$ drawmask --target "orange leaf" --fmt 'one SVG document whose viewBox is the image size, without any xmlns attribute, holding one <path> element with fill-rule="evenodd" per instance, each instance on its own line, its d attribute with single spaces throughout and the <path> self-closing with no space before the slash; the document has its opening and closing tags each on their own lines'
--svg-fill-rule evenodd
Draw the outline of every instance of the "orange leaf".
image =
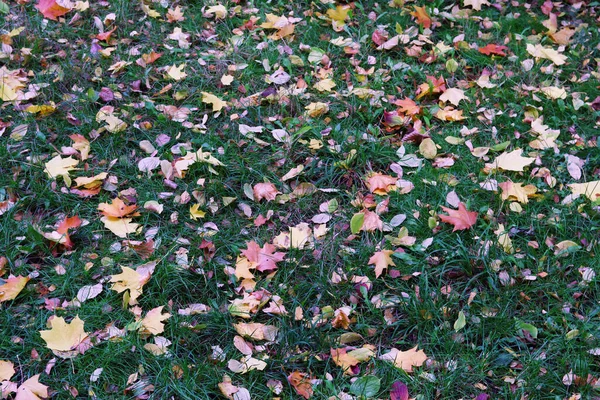
<svg viewBox="0 0 600 400">
<path fill-rule="evenodd" d="M 373 193 L 380 195 L 384 195 L 393 190 L 397 189 L 396 183 L 398 179 L 391 176 L 382 174 L 381 173 L 377 173 L 372 175 L 368 178 L 366 183 L 369 190 Z"/>
<path fill-rule="evenodd" d="M 63 1 L 51 0 L 40 0 L 38 4 L 35 6 L 42 14 L 45 18 L 57 21 L 58 17 L 65 15 L 73 8 L 64 7 L 57 3 L 64 3 Z"/>
<path fill-rule="evenodd" d="M 440 219 L 444 222 L 454 225 L 453 232 L 459 230 L 463 230 L 471 228 L 475 223 L 477 219 L 477 212 L 472 212 L 467 210 L 463 202 L 458 204 L 458 210 L 455 210 L 442 206 L 442 209 L 450 215 L 439 215 Z"/>
<path fill-rule="evenodd" d="M 374 253 L 368 261 L 369 265 L 375 265 L 375 269 L 376 277 L 379 277 L 383 272 L 390 265 L 395 266 L 395 264 L 391 258 L 391 256 L 394 252 L 391 250 L 383 250 Z"/>
<path fill-rule="evenodd" d="M 58 226 L 56 230 L 59 234 L 64 235 L 65 241 L 62 243 L 65 247 L 70 248 L 73 246 L 73 242 L 70 239 L 68 232 L 69 229 L 77 228 L 77 227 L 81 226 L 82 221 L 77 215 L 72 217 L 66 218 L 58 224 Z"/>
<path fill-rule="evenodd" d="M 424 27 L 425 28 L 430 28 L 432 23 L 432 19 L 431 18 L 424 7 L 412 6 L 414 7 L 414 11 L 410 13 L 410 15 L 416 18 L 418 23 Z"/>
<path fill-rule="evenodd" d="M 98 206 L 98 210 L 100 210 L 102 214 L 108 217 L 119 218 L 124 217 L 132 213 L 137 209 L 137 205 L 126 205 L 120 198 L 116 198 L 112 200 L 111 204 L 105 203 L 100 203 Z M 132 216 L 139 216 L 139 212 L 131 215 Z"/>
<path fill-rule="evenodd" d="M 508 49 L 508 47 L 491 43 L 477 50 L 479 51 L 479 52 L 486 55 L 493 55 L 506 56 L 506 54 L 504 51 Z"/>
<path fill-rule="evenodd" d="M 6 279 L 4 284 L 0 285 L 0 303 L 6 301 L 15 299 L 21 291 L 29 280 L 29 277 L 15 276 L 10 275 L 8 279 Z"/>
<path fill-rule="evenodd" d="M 288 382 L 292 385 L 298 394 L 302 396 L 306 399 L 309 399 L 313 394 L 312 384 L 311 384 L 309 375 L 298 371 L 293 371 L 287 378 Z"/>
</svg>

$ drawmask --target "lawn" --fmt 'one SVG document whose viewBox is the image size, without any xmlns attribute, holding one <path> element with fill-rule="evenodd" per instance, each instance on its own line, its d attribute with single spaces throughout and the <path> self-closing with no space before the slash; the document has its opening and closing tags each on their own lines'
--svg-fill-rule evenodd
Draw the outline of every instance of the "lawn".
<svg viewBox="0 0 600 400">
<path fill-rule="evenodd" d="M 353 399 L 600 399 L 600 297 L 597 271 L 600 265 L 600 152 L 597 141 L 600 124 L 600 1 L 410 0 L 221 1 L 147 1 L 1 0 L 0 5 L 0 399 Z"/>
</svg>

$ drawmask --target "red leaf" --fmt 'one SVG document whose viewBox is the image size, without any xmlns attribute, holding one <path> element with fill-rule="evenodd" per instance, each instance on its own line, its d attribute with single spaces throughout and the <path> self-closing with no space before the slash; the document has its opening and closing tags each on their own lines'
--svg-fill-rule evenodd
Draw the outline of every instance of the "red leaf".
<svg viewBox="0 0 600 400">
<path fill-rule="evenodd" d="M 471 228 L 476 222 L 477 218 L 477 212 L 472 212 L 467 210 L 464 203 L 460 202 L 458 206 L 458 210 L 454 210 L 443 206 L 441 208 L 450 215 L 439 215 L 440 219 L 444 222 L 454 225 L 453 232 L 459 230 L 463 230 Z"/>
<path fill-rule="evenodd" d="M 407 386 L 403 383 L 399 381 L 397 381 L 393 383 L 391 392 L 390 393 L 390 400 L 408 400 L 409 398 L 409 394 Z"/>
<path fill-rule="evenodd" d="M 506 54 L 504 51 L 508 49 L 508 47 L 501 45 L 494 44 L 490 43 L 484 47 L 478 49 L 479 52 L 486 55 L 493 55 L 506 56 Z"/>
<path fill-rule="evenodd" d="M 57 21 L 58 17 L 65 15 L 72 9 L 58 5 L 56 0 L 40 0 L 38 4 L 35 6 L 42 14 L 45 18 Z"/>
</svg>

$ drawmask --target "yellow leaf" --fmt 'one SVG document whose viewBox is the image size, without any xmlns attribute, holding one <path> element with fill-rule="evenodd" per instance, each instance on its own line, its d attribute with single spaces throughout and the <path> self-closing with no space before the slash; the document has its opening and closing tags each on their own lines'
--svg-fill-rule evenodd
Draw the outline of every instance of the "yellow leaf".
<svg viewBox="0 0 600 400">
<path fill-rule="evenodd" d="M 66 158 L 62 159 L 60 155 L 58 155 L 52 159 L 45 164 L 45 172 L 50 178 L 55 179 L 59 176 L 62 176 L 65 182 L 69 187 L 71 184 L 71 180 L 69 175 L 69 171 L 74 170 L 79 161 L 71 157 Z"/>
<path fill-rule="evenodd" d="M 307 115 L 313 118 L 315 118 L 325 114 L 329 111 L 329 107 L 327 103 L 319 102 L 313 102 L 306 106 L 305 108 Z"/>
<path fill-rule="evenodd" d="M 149 311 L 143 319 L 142 322 L 142 326 L 149 334 L 156 335 L 164 332 L 164 325 L 162 321 L 166 320 L 172 316 L 168 313 L 162 314 L 162 310 L 165 306 L 159 306 Z"/>
<path fill-rule="evenodd" d="M 513 151 L 508 153 L 504 152 L 499 156 L 490 164 L 486 164 L 486 166 L 493 170 L 496 169 L 502 169 L 508 171 L 513 171 L 522 172 L 524 167 L 532 164 L 535 160 L 535 158 L 525 157 L 522 156 L 522 149 L 517 149 Z"/>
<path fill-rule="evenodd" d="M 321 92 L 325 92 L 323 91 L 329 92 L 336 86 L 335 82 L 332 79 L 328 78 L 322 80 L 318 82 L 314 85 L 314 88 Z"/>
<path fill-rule="evenodd" d="M 128 267 L 122 267 L 122 272 L 123 273 L 111 276 L 110 282 L 114 283 L 111 289 L 121 293 L 129 289 L 129 305 L 133 305 L 137 304 L 137 298 L 143 293 L 143 287 L 148 281 L 152 273 L 152 269 L 144 269 L 143 273 L 141 273 Z"/>
<path fill-rule="evenodd" d="M 474 10 L 481 11 L 481 6 L 484 5 L 488 5 L 489 7 L 490 3 L 486 0 L 464 0 L 464 5 L 465 7 L 470 5 Z"/>
<path fill-rule="evenodd" d="M 187 75 L 184 71 L 185 66 L 185 62 L 179 65 L 180 66 L 173 65 L 167 68 L 166 72 L 169 78 L 174 79 L 174 80 L 179 81 L 187 77 Z"/>
<path fill-rule="evenodd" d="M 558 53 L 555 49 L 543 47 L 540 43 L 535 45 L 528 43 L 526 48 L 528 53 L 533 57 L 547 59 L 551 61 L 558 66 L 565 64 L 568 58 L 565 55 Z"/>
<path fill-rule="evenodd" d="M 191 206 L 189 210 L 190 212 L 190 216 L 193 220 L 197 220 L 200 218 L 204 218 L 206 212 L 203 211 L 198 208 L 200 208 L 200 204 L 196 204 L 192 206 Z"/>
<path fill-rule="evenodd" d="M 549 86 L 547 87 L 542 87 L 541 90 L 548 98 L 553 99 L 566 99 L 567 95 L 566 89 L 553 86 Z"/>
<path fill-rule="evenodd" d="M 15 400 L 35 400 L 44 399 L 49 397 L 48 388 L 46 385 L 39 383 L 39 374 L 38 374 L 26 380 L 17 390 Z"/>
<path fill-rule="evenodd" d="M 223 5 L 219 4 L 218 5 L 212 6 L 208 8 L 205 12 L 205 14 L 209 15 L 213 15 L 218 19 L 222 19 L 226 17 L 227 15 L 227 10 Z"/>
<path fill-rule="evenodd" d="M 217 112 L 227 105 L 227 103 L 216 96 L 210 93 L 206 92 L 202 92 L 202 102 L 209 104 L 212 104 L 212 110 L 213 112 Z"/>
<path fill-rule="evenodd" d="M 12 376 L 13 376 L 15 372 L 13 363 L 9 361 L 0 360 L 0 382 L 10 380 Z"/>
<path fill-rule="evenodd" d="M 511 240 L 503 224 L 499 224 L 498 230 L 494 231 L 494 232 L 498 237 L 498 243 L 503 249 L 506 253 L 510 254 L 514 253 L 514 248 Z"/>
<path fill-rule="evenodd" d="M 589 200 L 593 201 L 597 201 L 600 197 L 600 180 L 594 181 L 583 183 L 576 183 L 568 185 L 572 192 L 574 196 L 578 197 L 581 195 L 585 195 Z"/>
<path fill-rule="evenodd" d="M 77 315 L 70 323 L 66 323 L 65 318 L 55 316 L 50 322 L 51 329 L 40 331 L 40 335 L 45 342 L 47 347 L 52 350 L 54 354 L 62 358 L 71 358 L 76 356 L 79 352 L 78 347 L 89 335 L 84 329 L 84 322 Z"/>
<path fill-rule="evenodd" d="M 104 216 L 101 219 L 105 226 L 109 230 L 119 237 L 126 238 L 128 234 L 137 233 L 141 231 L 142 227 L 140 224 L 132 222 L 132 218 L 122 218 L 108 217 Z"/>
<path fill-rule="evenodd" d="M 440 100 L 444 102 L 449 102 L 455 106 L 458 106 L 459 102 L 466 99 L 466 97 L 463 90 L 456 88 L 448 88 L 439 98 Z"/>
<path fill-rule="evenodd" d="M 156 11 L 152 9 L 148 6 L 143 3 L 143 1 L 142 0 L 141 5 L 142 11 L 148 16 L 152 18 L 156 18 L 160 17 L 160 14 Z"/>
<path fill-rule="evenodd" d="M 278 328 L 272 325 L 267 325 L 260 323 L 237 323 L 239 324 L 234 324 L 234 328 L 240 336 L 258 341 L 263 340 L 271 341 L 275 340 L 278 332 Z"/>
<path fill-rule="evenodd" d="M 401 368 L 408 373 L 413 373 L 413 367 L 418 367 L 422 365 L 427 360 L 427 356 L 423 350 L 417 350 L 417 345 L 415 347 L 407 351 L 401 351 L 393 347 L 390 352 L 383 355 L 379 357 L 379 359 L 392 362 L 397 368 Z"/>
<path fill-rule="evenodd" d="M 29 277 L 15 276 L 10 275 L 8 279 L 6 279 L 4 284 L 0 285 L 0 303 L 6 301 L 15 299 L 25 286 L 29 280 Z"/>
<path fill-rule="evenodd" d="M 533 185 L 527 185 L 523 187 L 521 183 L 516 183 L 509 181 L 497 184 L 503 191 L 501 196 L 502 200 L 515 200 L 523 204 L 528 203 L 528 197 L 530 197 L 537 192 L 537 188 Z"/>
<path fill-rule="evenodd" d="M 424 138 L 419 146 L 419 151 L 423 157 L 430 160 L 435 158 L 437 154 L 437 148 L 435 143 L 432 139 L 428 138 Z"/>
</svg>

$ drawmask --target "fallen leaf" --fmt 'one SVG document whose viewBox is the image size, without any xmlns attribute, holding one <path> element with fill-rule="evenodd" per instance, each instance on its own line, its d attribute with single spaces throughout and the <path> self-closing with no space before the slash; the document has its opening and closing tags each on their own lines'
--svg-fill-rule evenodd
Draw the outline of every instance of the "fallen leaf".
<svg viewBox="0 0 600 400">
<path fill-rule="evenodd" d="M 395 367 L 400 368 L 409 373 L 413 373 L 413 367 L 417 367 L 422 366 L 428 357 L 423 350 L 417 350 L 418 345 L 407 351 L 401 351 L 395 348 L 392 348 L 391 351 L 379 357 L 380 360 L 388 361 L 393 363 Z"/>
<path fill-rule="evenodd" d="M 28 379 L 19 386 L 16 393 L 15 400 L 32 400 L 45 399 L 49 397 L 48 388 L 46 385 L 39 383 L 40 374 L 38 374 Z"/>
<path fill-rule="evenodd" d="M 0 382 L 10 380 L 13 375 L 15 374 L 14 364 L 12 362 L 8 361 L 0 360 Z"/>
<path fill-rule="evenodd" d="M 122 238 L 126 238 L 129 234 L 138 233 L 141 231 L 142 227 L 139 223 L 133 223 L 131 218 L 120 218 L 108 217 L 104 216 L 101 219 L 107 229 L 108 229 L 117 236 Z"/>
<path fill-rule="evenodd" d="M 275 200 L 276 196 L 280 193 L 277 189 L 275 185 L 271 183 L 259 183 L 253 186 L 253 190 L 254 200 L 258 202 L 264 198 L 267 202 Z"/>
<path fill-rule="evenodd" d="M 69 171 L 74 170 L 77 165 L 79 161 L 71 157 L 63 158 L 59 155 L 58 155 L 52 159 L 45 164 L 45 171 L 48 176 L 53 179 L 56 179 L 56 177 L 61 176 L 67 185 L 70 186 L 71 184 L 71 180 L 69 175 Z"/>
<path fill-rule="evenodd" d="M 593 201 L 597 201 L 600 197 L 600 180 L 598 181 L 593 181 L 582 183 L 578 183 L 568 184 L 568 187 L 572 190 L 573 195 L 578 197 L 581 195 L 585 195 L 589 200 Z"/>
<path fill-rule="evenodd" d="M 509 48 L 508 47 L 491 43 L 490 43 L 485 46 L 478 49 L 479 52 L 486 55 L 493 55 L 506 56 L 506 55 L 505 51 Z"/>
<path fill-rule="evenodd" d="M 277 269 L 276 263 L 284 260 L 285 253 L 281 252 L 275 252 L 276 248 L 274 245 L 267 243 L 264 244 L 262 248 L 254 241 L 250 241 L 247 245 L 247 249 L 241 252 L 255 267 L 258 271 L 271 271 Z"/>
<path fill-rule="evenodd" d="M 162 314 L 162 310 L 165 306 L 159 306 L 148 311 L 146 315 L 142 320 L 141 324 L 144 332 L 154 335 L 157 335 L 164 332 L 164 324 L 161 322 L 170 318 L 172 316 L 168 313 Z"/>
<path fill-rule="evenodd" d="M 502 169 L 508 171 L 513 171 L 520 172 L 524 171 L 524 167 L 532 164 L 535 160 L 535 158 L 525 157 L 521 156 L 523 149 L 517 149 L 513 151 L 508 153 L 504 152 L 499 156 L 491 163 L 485 165 L 493 170 L 496 169 Z"/>
<path fill-rule="evenodd" d="M 154 270 L 155 263 L 149 263 L 142 266 L 138 267 L 138 271 L 128 267 L 122 267 L 122 274 L 112 275 L 109 282 L 114 283 L 111 289 L 121 293 L 129 289 L 129 305 L 133 305 L 137 304 L 137 298 L 143 293 L 143 287 L 149 280 Z"/>
<path fill-rule="evenodd" d="M 416 18 L 418 24 L 422 25 L 424 28 L 428 29 L 430 28 L 432 24 L 432 20 L 425 8 L 425 6 L 421 7 L 417 6 L 413 6 L 414 11 L 410 12 L 410 15 Z"/>
<path fill-rule="evenodd" d="M 58 20 L 58 17 L 65 15 L 73 9 L 74 5 L 70 0 L 39 0 L 39 3 L 35 6 L 45 18 L 50 19 L 55 21 Z"/>
<path fill-rule="evenodd" d="M 84 322 L 77 315 L 70 323 L 66 323 L 63 317 L 58 317 L 54 316 L 50 321 L 51 329 L 40 331 L 40 335 L 45 342 L 47 347 L 52 350 L 55 355 L 62 358 L 72 358 L 80 353 L 79 346 L 89 335 L 84 329 Z"/>
<path fill-rule="evenodd" d="M 212 110 L 213 112 L 217 112 L 227 105 L 227 103 L 216 96 L 210 93 L 206 92 L 202 92 L 202 101 L 203 103 L 212 104 Z"/>
<path fill-rule="evenodd" d="M 384 195 L 388 193 L 393 190 L 397 189 L 396 183 L 398 179 L 391 176 L 378 173 L 370 175 L 366 182 L 367 188 L 373 193 L 380 195 Z"/>
<path fill-rule="evenodd" d="M 515 200 L 519 202 L 524 204 L 528 203 L 528 198 L 537 192 L 537 188 L 533 185 L 522 186 L 522 183 L 515 183 L 511 181 L 508 181 L 497 184 L 502 190 L 502 200 Z"/>
<path fill-rule="evenodd" d="M 11 300 L 15 299 L 25 286 L 29 280 L 29 277 L 17 276 L 10 275 L 4 282 L 4 284 L 0 285 L 0 303 Z"/>
<path fill-rule="evenodd" d="M 458 105 L 461 100 L 465 100 L 466 98 L 464 91 L 460 89 L 456 88 L 449 88 L 438 98 L 442 101 L 445 102 L 449 102 L 455 106 L 459 106 Z"/>
<path fill-rule="evenodd" d="M 477 212 L 468 211 L 462 202 L 458 204 L 458 210 L 454 210 L 443 206 L 440 207 L 450 215 L 446 215 L 440 214 L 439 216 L 442 221 L 446 223 L 452 224 L 454 227 L 453 231 L 469 229 L 476 223 L 477 217 Z"/>
<path fill-rule="evenodd" d="M 551 61 L 558 66 L 565 64 L 568 58 L 564 55 L 551 48 L 544 47 L 540 44 L 532 45 L 534 44 L 527 43 L 526 48 L 528 53 L 532 56 L 538 58 L 547 59 Z"/>
<path fill-rule="evenodd" d="M 260 323 L 238 323 L 233 325 L 236 331 L 240 336 L 257 341 L 267 340 L 268 341 L 273 341 L 276 339 L 279 329 L 272 325 L 267 325 Z"/>
<path fill-rule="evenodd" d="M 314 392 L 312 386 L 311 381 L 311 377 L 307 374 L 299 371 L 295 371 L 286 377 L 288 381 L 299 395 L 307 399 L 311 398 Z"/>
<path fill-rule="evenodd" d="M 395 252 L 391 250 L 380 250 L 382 251 L 375 252 L 370 258 L 368 262 L 369 265 L 375 265 L 375 273 L 377 279 L 383 272 L 383 271 L 387 269 L 389 265 L 395 266 L 395 264 L 391 258 L 391 255 Z"/>
<path fill-rule="evenodd" d="M 481 11 L 481 6 L 484 5 L 488 5 L 489 7 L 490 3 L 489 4 L 488 0 L 464 0 L 464 6 L 471 6 L 474 10 Z"/>
</svg>

